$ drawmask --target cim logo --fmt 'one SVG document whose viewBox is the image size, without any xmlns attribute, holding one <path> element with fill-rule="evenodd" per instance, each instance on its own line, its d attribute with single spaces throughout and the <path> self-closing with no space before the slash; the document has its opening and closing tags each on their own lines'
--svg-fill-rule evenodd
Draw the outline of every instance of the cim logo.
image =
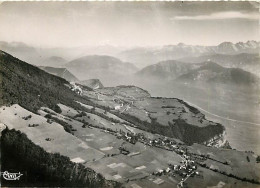
<svg viewBox="0 0 260 188">
<path fill-rule="evenodd" d="M 3 171 L 5 172 L 1 172 L 1 177 L 2 175 L 4 179 L 7 180 L 19 180 L 20 178 L 23 174 L 19 173 L 21 172 L 17 173 L 11 173 L 7 171 Z"/>
</svg>

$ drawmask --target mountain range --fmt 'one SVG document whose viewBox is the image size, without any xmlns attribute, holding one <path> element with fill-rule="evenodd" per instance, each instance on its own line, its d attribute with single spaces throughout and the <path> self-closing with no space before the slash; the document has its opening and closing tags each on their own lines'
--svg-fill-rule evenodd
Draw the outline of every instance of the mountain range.
<svg viewBox="0 0 260 188">
<path fill-rule="evenodd" d="M 173 60 L 165 61 L 152 65 L 146 67 L 137 72 L 136 75 L 141 78 L 145 79 L 146 78 L 159 80 L 170 81 L 176 80 L 174 81 L 197 82 L 203 82 L 231 84 L 246 84 L 250 85 L 259 83 L 259 77 L 252 73 L 243 70 L 239 68 L 227 68 L 220 65 L 216 63 L 211 61 L 207 61 L 202 63 L 187 63 Z"/>
<path fill-rule="evenodd" d="M 174 45 L 169 45 L 161 47 L 150 47 L 134 48 L 122 52 L 117 56 L 121 59 L 132 63 L 139 67 L 144 67 L 161 61 L 170 60 L 174 60 L 182 58 L 192 56 L 196 56 L 218 54 L 228 54 L 251 53 L 259 53 L 259 42 L 255 41 L 248 41 L 246 42 L 240 42 L 236 43 L 228 42 L 224 42 L 216 46 L 206 46 L 192 45 L 188 45 L 181 43 Z"/>
<path fill-rule="evenodd" d="M 12 54 L 21 59 L 32 64 L 37 65 L 44 65 L 43 62 L 47 63 L 52 61 L 57 62 L 57 57 L 64 59 L 71 60 L 77 59 L 85 56 L 94 54 L 102 56 L 106 55 L 115 57 L 120 59 L 124 62 L 129 62 L 140 68 L 162 61 L 170 60 L 174 60 L 187 57 L 195 57 L 208 55 L 221 54 L 233 55 L 241 53 L 254 54 L 259 54 L 259 41 L 251 41 L 234 43 L 230 42 L 224 42 L 218 45 L 214 46 L 191 45 L 180 43 L 176 45 L 170 45 L 150 47 L 126 47 L 103 45 L 95 46 L 91 47 L 89 46 L 85 46 L 65 48 L 48 48 L 36 47 L 25 44 L 21 42 L 9 42 L 0 41 L 0 49 L 7 52 Z M 59 66 L 65 61 L 61 61 L 61 63 L 47 64 L 45 66 Z"/>
<path fill-rule="evenodd" d="M 209 62 L 199 63 L 200 67 L 193 70 L 188 73 L 182 75 L 177 78 L 177 80 L 180 80 L 190 82 L 197 82 L 195 81 L 204 82 L 216 83 L 229 84 L 233 84 L 248 85 L 259 84 L 260 82 L 260 78 L 255 75 L 249 72 L 243 70 L 239 68 L 225 68 L 213 62 L 207 61 Z"/>
<path fill-rule="evenodd" d="M 260 76 L 260 57 L 258 53 L 254 54 L 255 53 L 249 54 L 251 53 L 241 53 L 239 54 L 232 54 L 234 55 L 226 54 L 219 54 L 205 55 L 197 57 L 187 57 L 179 59 L 179 61 L 190 63 L 198 63 L 208 61 L 212 61 L 217 63 L 222 66 L 229 68 L 240 68 Z"/>
</svg>

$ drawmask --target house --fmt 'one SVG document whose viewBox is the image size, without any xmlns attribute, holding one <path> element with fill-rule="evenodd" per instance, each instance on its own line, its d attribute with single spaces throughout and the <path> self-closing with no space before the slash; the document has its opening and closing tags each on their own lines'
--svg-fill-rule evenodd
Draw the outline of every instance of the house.
<svg viewBox="0 0 260 188">
<path fill-rule="evenodd" d="M 158 172 L 161 173 L 164 171 L 162 169 L 158 169 Z"/>
<path fill-rule="evenodd" d="M 120 108 L 123 107 L 123 103 L 121 103 L 121 104 L 114 107 L 116 111 L 117 110 L 118 110 L 122 109 Z"/>
<path fill-rule="evenodd" d="M 167 173 L 170 172 L 170 168 L 168 167 L 166 170 Z"/>
<path fill-rule="evenodd" d="M 72 82 L 70 82 L 71 86 L 72 86 L 71 90 L 75 92 L 79 95 L 82 95 L 82 91 L 83 92 L 80 86 L 76 85 L 76 83 Z"/>
</svg>

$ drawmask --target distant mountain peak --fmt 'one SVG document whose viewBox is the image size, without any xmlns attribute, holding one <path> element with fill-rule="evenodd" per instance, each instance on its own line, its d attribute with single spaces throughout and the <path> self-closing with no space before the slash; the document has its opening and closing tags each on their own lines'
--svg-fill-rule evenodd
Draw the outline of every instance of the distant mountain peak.
<svg viewBox="0 0 260 188">
<path fill-rule="evenodd" d="M 140 76 L 141 77 L 156 77 L 160 79 L 174 79 L 182 74 L 184 74 L 192 70 L 194 66 L 193 64 L 186 63 L 174 60 L 165 60 L 167 61 L 162 61 L 152 65 L 146 67 L 137 72 L 136 75 Z"/>
<path fill-rule="evenodd" d="M 41 63 L 42 66 L 58 67 L 62 67 L 63 65 L 67 63 L 67 59 L 66 61 L 63 57 L 57 56 L 52 56 L 50 57 L 49 57 L 43 60 Z"/>
<path fill-rule="evenodd" d="M 183 46 L 187 46 L 183 43 L 179 43 L 176 45 L 182 47 Z"/>
<path fill-rule="evenodd" d="M 87 56 L 83 56 L 77 59 L 91 59 L 89 60 L 96 59 L 112 59 L 117 61 L 121 61 L 117 58 L 112 56 L 106 55 L 85 55 Z"/>
<path fill-rule="evenodd" d="M 87 55 L 89 56 L 84 56 L 71 61 L 64 66 L 81 80 L 85 80 L 95 78 L 100 79 L 105 85 L 109 84 L 108 82 L 122 78 L 128 75 L 130 75 L 134 73 L 138 70 L 133 64 L 124 62 L 119 59 L 112 56 L 102 55 Z"/>
<path fill-rule="evenodd" d="M 60 60 L 66 61 L 64 58 L 57 56 L 52 56 L 47 59 Z"/>
<path fill-rule="evenodd" d="M 231 42 L 223 42 L 219 44 L 219 46 L 226 45 L 235 45 Z"/>
<path fill-rule="evenodd" d="M 239 68 L 226 68 L 214 62 L 210 61 L 205 61 L 207 62 L 199 63 L 200 67 L 196 69 L 192 70 L 192 71 L 177 78 L 178 80 L 189 81 L 187 82 L 199 81 L 203 82 L 220 83 L 242 84 L 251 85 L 257 83 L 259 83 L 259 78 L 255 75 L 249 72 L 243 70 Z"/>
</svg>

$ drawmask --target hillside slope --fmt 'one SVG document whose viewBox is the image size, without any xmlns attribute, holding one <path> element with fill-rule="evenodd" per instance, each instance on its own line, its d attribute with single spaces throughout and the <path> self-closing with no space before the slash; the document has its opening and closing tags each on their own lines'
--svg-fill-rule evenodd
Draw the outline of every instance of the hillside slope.
<svg viewBox="0 0 260 188">
<path fill-rule="evenodd" d="M 45 106 L 55 110 L 56 104 L 60 103 L 67 104 L 71 106 L 78 105 L 73 100 L 85 100 L 73 91 L 71 89 L 69 82 L 57 76 L 48 73 L 42 70 L 37 67 L 22 61 L 2 51 L 0 53 L 0 73 L 2 76 L 2 90 L 3 100 L 1 105 L 6 104 L 19 104 L 23 107 L 33 112 L 37 112 L 40 107 Z"/>
<path fill-rule="evenodd" d="M 56 76 L 49 74 L 38 68 L 22 61 L 0 50 L 0 72 L 2 80 L 1 86 L 3 97 L 2 103 L 0 104 L 3 111 L 1 114 L 1 121 L 5 124 L 7 128 L 3 133 L 3 137 L 1 137 L 1 145 L 3 142 L 3 160 L 2 166 L 8 169 L 25 170 L 27 180 L 23 181 L 21 185 L 28 186 L 60 186 L 64 185 L 72 187 L 78 186 L 91 187 L 113 187 L 119 185 L 113 182 L 107 181 L 101 176 L 92 170 L 81 165 L 77 165 L 71 162 L 68 158 L 58 154 L 50 154 L 37 145 L 43 145 L 49 138 L 44 139 L 44 141 L 39 143 L 28 140 L 27 136 L 13 130 L 9 131 L 8 128 L 19 130 L 19 126 L 24 126 L 23 132 L 27 130 L 30 138 L 36 136 L 39 140 L 39 134 L 47 136 L 56 132 L 52 130 L 58 130 L 68 136 L 68 141 L 75 139 L 66 129 L 66 124 L 60 120 L 61 125 L 52 123 L 52 127 L 48 127 L 52 122 L 46 118 L 37 115 L 40 108 L 44 106 L 52 109 L 57 112 L 61 112 L 60 107 L 56 104 L 61 103 L 81 108 L 74 100 L 84 101 L 85 100 L 69 88 L 69 83 L 65 80 Z M 16 181 L 12 183 L 4 182 L 4 185 L 19 186 Z M 27 124 L 27 121 L 33 119 L 33 125 Z M 16 113 L 9 112 L 8 110 L 16 109 Z M 30 128 L 39 126 L 40 130 Z M 13 154 L 18 151 L 19 155 Z M 20 159 L 24 162 L 19 164 Z M 18 150 L 13 150 L 13 148 L 18 148 Z M 61 166 L 62 162 L 66 164 Z M 61 173 L 65 170 L 65 174 Z M 27 117 L 20 117 L 24 115 Z M 40 179 L 39 174 L 42 176 Z M 63 135 L 61 138 L 65 138 Z"/>
</svg>

